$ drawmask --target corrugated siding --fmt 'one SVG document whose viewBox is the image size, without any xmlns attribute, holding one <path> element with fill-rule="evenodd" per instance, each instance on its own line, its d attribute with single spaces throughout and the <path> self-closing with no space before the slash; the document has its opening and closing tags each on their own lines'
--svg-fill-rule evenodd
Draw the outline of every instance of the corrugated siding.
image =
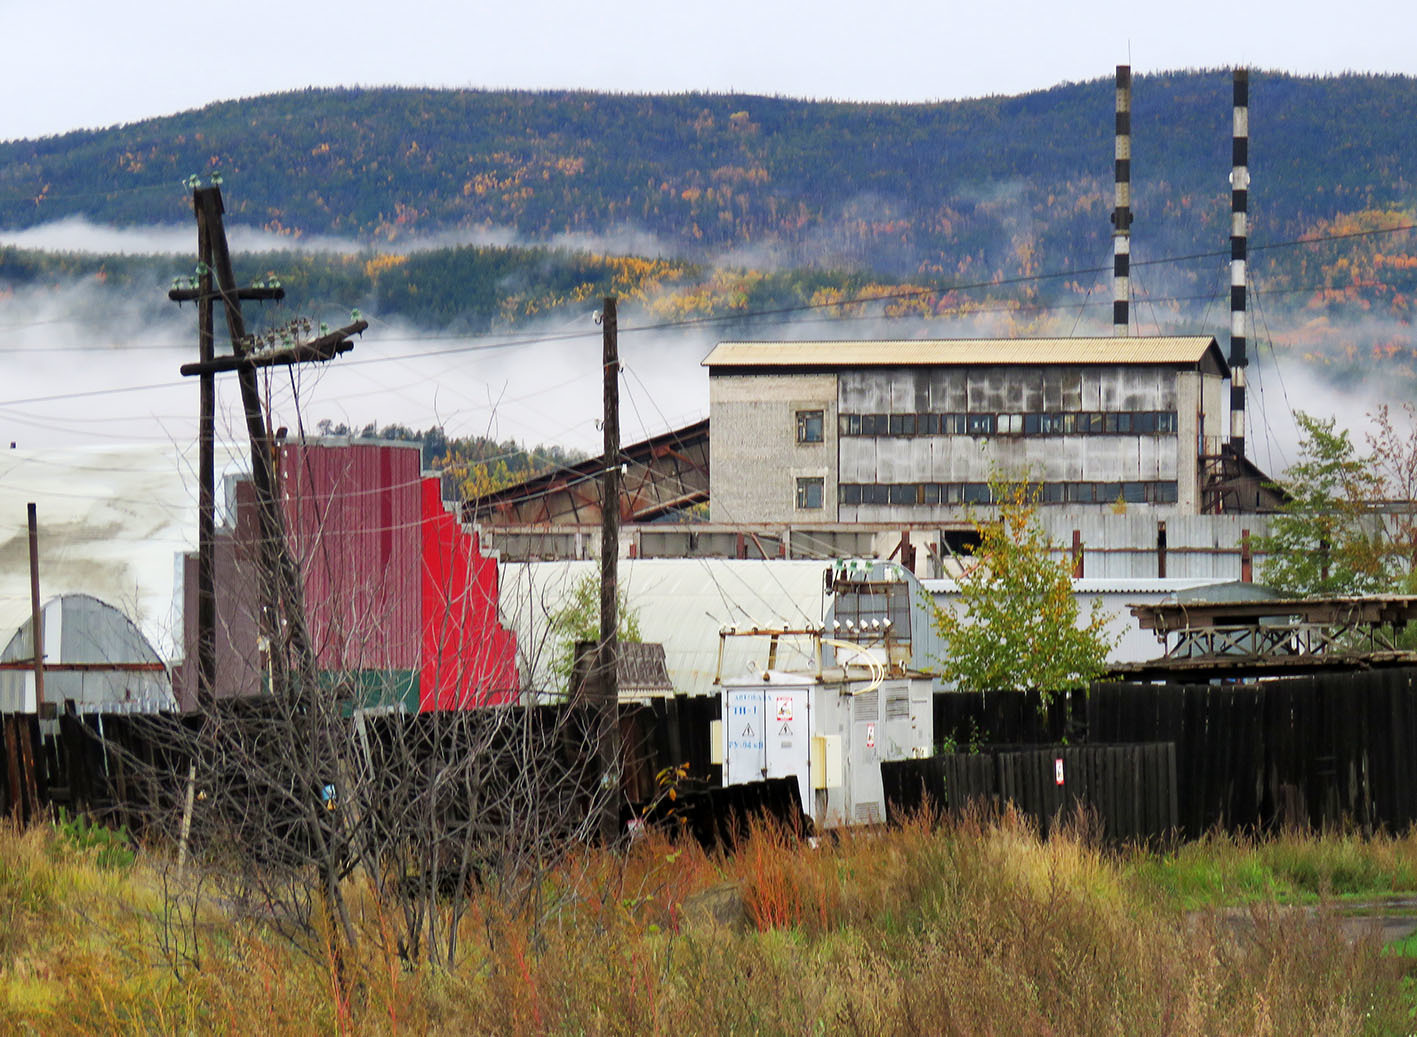
<svg viewBox="0 0 1417 1037">
<path fill-rule="evenodd" d="M 1084 549 L 1085 575 L 1089 578 L 1149 578 L 1157 575 L 1157 537 L 1159 520 L 1167 524 L 1167 577 L 1231 581 L 1241 579 L 1242 539 L 1246 529 L 1253 540 L 1268 531 L 1269 517 L 1262 515 L 1182 515 L 1133 512 L 1118 514 L 1106 509 L 1088 510 L 1080 508 L 1056 511 L 1046 508 L 1039 509 L 1039 520 L 1058 551 L 1070 551 L 1073 530 L 1078 530 Z M 1252 552 L 1253 578 L 1258 581 L 1263 556 Z"/>
<path fill-rule="evenodd" d="M 308 622 L 319 665 L 323 670 L 411 670 L 418 666 L 420 638 L 420 450 L 388 444 L 313 445 L 291 443 L 281 450 L 282 489 L 291 542 L 302 565 Z"/>
<path fill-rule="evenodd" d="M 1128 364 L 1195 364 L 1212 348 L 1224 366 L 1213 336 L 1114 337 L 1072 338 L 751 342 L 722 342 L 701 362 L 706 367 L 854 366 Z"/>
<path fill-rule="evenodd" d="M 465 529 L 443 503 L 440 480 L 433 476 L 422 481 L 421 498 L 422 515 L 421 564 L 411 571 L 421 574 L 421 640 L 420 707 L 422 711 L 460 709 L 515 702 L 519 691 L 516 636 L 499 621 L 499 575 L 496 561 L 482 555 L 477 535 Z"/>
</svg>

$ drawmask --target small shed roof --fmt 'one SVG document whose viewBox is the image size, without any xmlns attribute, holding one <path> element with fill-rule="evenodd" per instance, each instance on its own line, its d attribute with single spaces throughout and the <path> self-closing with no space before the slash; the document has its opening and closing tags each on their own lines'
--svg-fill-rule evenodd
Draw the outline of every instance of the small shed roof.
<svg viewBox="0 0 1417 1037">
<path fill-rule="evenodd" d="M 1119 364 L 1193 366 L 1209 360 L 1228 376 L 1228 367 L 1213 335 L 1187 336 L 1111 336 L 1021 339 L 1003 338 L 828 341 L 744 341 L 719 343 L 701 364 L 710 368 L 769 368 L 786 367 L 827 368 L 878 366 L 1086 365 L 1095 364 L 1115 365 Z"/>
</svg>

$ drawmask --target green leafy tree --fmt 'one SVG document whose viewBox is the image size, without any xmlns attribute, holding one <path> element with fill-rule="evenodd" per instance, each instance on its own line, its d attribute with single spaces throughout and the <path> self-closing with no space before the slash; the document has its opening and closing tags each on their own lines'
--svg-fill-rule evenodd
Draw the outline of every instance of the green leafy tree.
<svg viewBox="0 0 1417 1037">
<path fill-rule="evenodd" d="M 598 575 L 591 573 L 576 582 L 566 603 L 551 614 L 549 625 L 553 646 L 550 669 L 559 687 L 568 688 L 574 667 L 575 645 L 579 642 L 600 640 L 600 583 Z M 637 612 L 628 607 L 623 585 L 617 587 L 617 635 L 620 642 L 640 643 L 642 639 Z"/>
<path fill-rule="evenodd" d="M 958 580 L 961 609 L 935 606 L 935 626 L 947 644 L 940 673 L 963 691 L 1041 689 L 1044 693 L 1085 687 L 1104 672 L 1113 643 L 1105 629 L 1109 618 L 1095 599 L 1085 622 L 1072 589 L 1070 560 L 1053 555 L 1047 536 L 1036 521 L 1037 490 L 996 477 L 991 483 L 998 514 L 993 521 L 973 520 L 981 541 L 973 551 L 973 562 Z"/>
<path fill-rule="evenodd" d="M 1272 521 L 1269 535 L 1259 538 L 1258 548 L 1267 555 L 1261 567 L 1261 578 L 1266 584 L 1284 594 L 1296 597 L 1353 595 L 1391 590 L 1393 579 L 1389 571 L 1389 554 L 1377 525 L 1363 517 L 1383 495 L 1383 482 L 1374 465 L 1358 454 L 1346 430 L 1338 430 L 1335 419 L 1320 419 L 1300 411 L 1295 415 L 1301 432 L 1300 459 L 1286 470 L 1279 483 L 1290 499 Z"/>
</svg>

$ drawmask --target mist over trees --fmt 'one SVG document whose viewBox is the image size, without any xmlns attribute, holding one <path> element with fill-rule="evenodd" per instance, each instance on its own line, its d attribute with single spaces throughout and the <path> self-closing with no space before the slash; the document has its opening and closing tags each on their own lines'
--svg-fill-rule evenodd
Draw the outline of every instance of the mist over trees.
<svg viewBox="0 0 1417 1037">
<path fill-rule="evenodd" d="M 1110 323 L 1113 90 L 1110 76 L 1022 95 L 933 104 L 861 104 L 735 95 L 379 89 L 306 90 L 232 102 L 104 130 L 0 144 L 0 228 L 16 231 L 74 218 L 117 227 L 169 226 L 187 221 L 186 176 L 221 170 L 231 223 L 292 243 L 292 251 L 237 257 L 242 280 L 274 272 L 315 307 L 348 308 L 438 331 L 477 334 L 531 325 L 615 294 L 655 323 L 734 318 L 728 334 L 775 333 L 751 317 L 791 309 L 819 321 L 860 317 L 937 322 L 937 334 L 1095 333 Z M 1410 327 L 1417 268 L 1417 220 L 1417 80 L 1398 76 L 1296 77 L 1257 70 L 1251 77 L 1251 293 L 1254 343 L 1353 383 L 1378 371 L 1387 384 L 1417 384 Z M 1229 257 L 1230 83 L 1225 70 L 1139 76 L 1134 80 L 1132 290 L 1138 331 L 1223 333 Z M 130 294 L 157 293 L 188 270 L 169 256 L 91 256 L 0 247 L 0 287 L 57 285 L 78 276 Z M 293 246 L 329 236 L 336 251 L 294 251 Z"/>
</svg>

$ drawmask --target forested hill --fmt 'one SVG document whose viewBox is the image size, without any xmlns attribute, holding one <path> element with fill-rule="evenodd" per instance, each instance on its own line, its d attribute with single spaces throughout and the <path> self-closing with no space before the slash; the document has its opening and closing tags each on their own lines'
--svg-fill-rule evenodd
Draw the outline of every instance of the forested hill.
<svg viewBox="0 0 1417 1037">
<path fill-rule="evenodd" d="M 626 230 L 652 236 L 664 254 L 696 260 L 743 254 L 750 262 L 869 269 L 883 276 L 973 278 L 1102 264 L 1110 255 L 1113 90 L 1110 77 L 1024 95 L 935 104 L 856 104 L 731 95 L 652 96 L 396 89 L 314 90 L 231 102 L 117 128 L 0 144 L 0 228 L 12 230 L 75 215 L 122 226 L 186 220 L 181 181 L 191 174 L 221 170 L 232 221 L 275 230 L 395 244 L 448 231 L 514 233 L 520 241 L 543 242 L 571 232 L 606 237 Z M 1412 207 L 1417 174 L 1417 80 L 1359 75 L 1311 80 L 1255 71 L 1250 88 L 1255 239 L 1291 240 L 1350 214 Z M 1135 252 L 1160 256 L 1224 247 L 1227 233 L 1230 109 L 1227 71 L 1137 77 L 1134 86 Z"/>
<path fill-rule="evenodd" d="M 0 232 L 76 217 L 115 226 L 191 225 L 187 177 L 221 172 L 229 223 L 296 237 L 336 236 L 342 252 L 238 256 L 241 277 L 277 272 L 305 308 L 334 303 L 424 327 L 475 332 L 527 322 L 611 292 L 663 322 L 820 310 L 819 316 L 963 317 L 946 332 L 1062 333 L 1107 327 L 1110 311 L 1114 83 L 1110 77 L 1019 96 L 934 104 L 860 104 L 735 95 L 658 96 L 396 89 L 307 91 L 236 101 L 122 127 L 0 144 Z M 1387 76 L 1297 77 L 1251 73 L 1251 271 L 1257 339 L 1332 366 L 1332 374 L 1417 386 L 1417 350 L 1410 335 L 1417 265 L 1417 203 L 1417 79 Z M 1139 77 L 1134 82 L 1133 318 L 1139 329 L 1225 332 L 1229 277 L 1230 72 L 1215 70 Z M 0 294 L 88 277 L 102 290 L 161 302 L 171 277 L 191 270 L 173 257 L 62 255 L 0 247 Z M 842 299 L 890 299 L 851 310 Z"/>
</svg>

